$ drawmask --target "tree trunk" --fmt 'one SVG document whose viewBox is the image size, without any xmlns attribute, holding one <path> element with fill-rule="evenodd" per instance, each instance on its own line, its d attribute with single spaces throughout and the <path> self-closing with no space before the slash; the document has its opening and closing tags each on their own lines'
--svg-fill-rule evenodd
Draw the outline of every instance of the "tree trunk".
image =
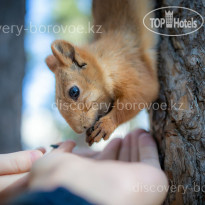
<svg viewBox="0 0 205 205">
<path fill-rule="evenodd" d="M 162 161 L 162 166 L 166 173 L 169 179 L 170 189 L 165 204 L 179 205 L 184 204 L 189 205 L 198 205 L 205 204 L 205 116 L 205 28 L 204 25 L 201 29 L 194 33 L 189 35 L 178 37 L 170 37 L 162 36 L 159 48 L 159 79 L 161 87 L 158 102 L 159 104 L 166 103 L 169 109 L 151 110 L 151 126 L 158 143 Z M 167 0 L 163 0 L 162 4 L 158 7 L 167 6 L 180 6 L 190 8 L 198 12 L 203 16 L 205 13 L 205 0 L 175 0 L 171 1 Z M 186 18 L 186 11 L 182 15 Z"/>
<path fill-rule="evenodd" d="M 13 31 L 11 30 L 12 26 L 20 26 L 24 25 L 25 5 L 25 0 L 17 0 L 0 0 L 0 24 L 1 28 L 0 33 L 0 95 L 1 93 L 0 102 L 0 153 L 11 152 L 16 151 L 21 149 L 20 129 L 21 125 L 22 94 L 22 82 L 24 74 L 25 61 L 24 54 L 24 36 L 23 31 L 20 36 L 15 35 L 18 34 L 16 27 L 13 27 Z M 11 29 L 5 29 L 7 26 Z M 5 30 L 2 30 L 4 25 Z"/>
</svg>

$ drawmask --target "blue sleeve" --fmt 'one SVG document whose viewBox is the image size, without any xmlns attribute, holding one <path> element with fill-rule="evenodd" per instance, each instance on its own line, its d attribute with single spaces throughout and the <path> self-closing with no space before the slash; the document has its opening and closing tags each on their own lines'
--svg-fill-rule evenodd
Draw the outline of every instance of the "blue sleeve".
<svg viewBox="0 0 205 205">
<path fill-rule="evenodd" d="M 43 191 L 39 191 L 27 193 L 19 197 L 15 200 L 9 203 L 9 205 L 93 205 L 93 204 L 82 198 L 72 193 L 66 189 L 61 187 L 49 192 Z"/>
</svg>

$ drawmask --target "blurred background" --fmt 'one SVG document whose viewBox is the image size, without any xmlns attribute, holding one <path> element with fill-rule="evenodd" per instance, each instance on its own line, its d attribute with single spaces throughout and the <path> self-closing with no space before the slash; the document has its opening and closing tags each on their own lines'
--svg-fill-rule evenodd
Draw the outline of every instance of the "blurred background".
<svg viewBox="0 0 205 205">
<path fill-rule="evenodd" d="M 89 25 L 92 25 L 91 10 L 92 4 L 91 0 L 8 0 L 0 0 L 0 95 L 0 153 L 4 153 L 11 152 L 23 149 L 33 149 L 42 145 L 48 149 L 50 145 L 66 139 L 74 139 L 77 143 L 78 147 L 88 147 L 85 141 L 85 136 L 74 133 L 59 113 L 55 105 L 55 80 L 54 75 L 47 67 L 45 63 L 45 58 L 51 53 L 50 44 L 56 39 L 65 39 L 79 46 L 92 40 L 92 33 L 89 33 Z M 136 127 L 140 127 L 149 130 L 149 125 L 148 114 L 144 109 L 136 118 L 118 128 L 111 137 L 124 137 L 125 134 Z M 102 141 L 92 146 L 92 149 L 99 150 L 103 149 L 107 142 Z M 79 32 L 78 26 L 84 29 Z"/>
</svg>

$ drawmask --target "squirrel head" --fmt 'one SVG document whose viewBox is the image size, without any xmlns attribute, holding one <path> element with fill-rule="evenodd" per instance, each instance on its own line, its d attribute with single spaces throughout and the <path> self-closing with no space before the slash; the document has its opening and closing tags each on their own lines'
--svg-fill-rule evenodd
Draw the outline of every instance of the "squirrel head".
<svg viewBox="0 0 205 205">
<path fill-rule="evenodd" d="M 104 85 L 106 85 L 102 69 L 96 60 L 93 55 L 82 49 L 77 47 L 75 47 L 66 41 L 62 40 L 57 40 L 52 43 L 51 47 L 53 54 L 46 58 L 46 62 L 51 71 L 55 74 L 56 84 L 56 103 L 59 110 L 62 115 L 74 131 L 78 133 L 82 133 L 94 125 L 97 120 L 101 117 L 108 113 L 111 108 L 112 100 L 111 91 Z"/>
</svg>

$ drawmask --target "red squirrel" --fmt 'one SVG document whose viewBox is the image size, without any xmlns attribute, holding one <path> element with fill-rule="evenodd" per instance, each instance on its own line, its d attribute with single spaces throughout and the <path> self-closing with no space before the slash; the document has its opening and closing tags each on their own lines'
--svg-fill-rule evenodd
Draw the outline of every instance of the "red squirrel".
<svg viewBox="0 0 205 205">
<path fill-rule="evenodd" d="M 154 34 L 145 28 L 143 24 L 143 18 L 152 8 L 152 0 L 93 0 L 93 11 L 94 25 L 102 25 L 101 32 L 96 32 L 93 41 L 87 45 L 78 47 L 64 40 L 57 40 L 52 43 L 51 47 L 53 54 L 46 58 L 46 62 L 51 71 L 54 72 L 56 80 L 56 97 L 58 107 L 60 112 L 67 122 L 75 132 L 80 133 L 86 132 L 87 135 L 86 140 L 91 146 L 94 142 L 98 142 L 102 139 L 107 140 L 111 134 L 118 126 L 134 117 L 140 110 L 137 104 L 150 103 L 156 99 L 158 95 L 159 86 L 157 77 L 156 60 L 156 49 L 155 51 L 156 40 Z"/>
</svg>

